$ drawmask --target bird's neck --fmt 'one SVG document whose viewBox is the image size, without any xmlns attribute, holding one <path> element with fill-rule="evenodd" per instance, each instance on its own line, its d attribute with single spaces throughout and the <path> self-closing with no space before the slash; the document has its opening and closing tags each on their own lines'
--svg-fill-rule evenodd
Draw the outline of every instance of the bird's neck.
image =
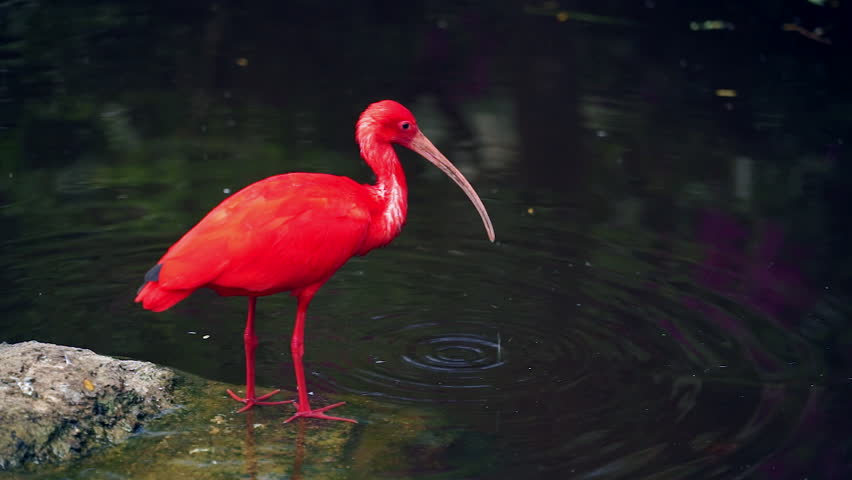
<svg viewBox="0 0 852 480">
<path fill-rule="evenodd" d="M 376 183 L 370 187 L 375 203 L 374 218 L 367 243 L 368 250 L 386 245 L 399 234 L 405 222 L 407 213 L 407 183 L 400 163 L 396 153 L 389 143 L 375 141 L 371 136 L 361 140 L 361 155 L 376 175 Z"/>
</svg>

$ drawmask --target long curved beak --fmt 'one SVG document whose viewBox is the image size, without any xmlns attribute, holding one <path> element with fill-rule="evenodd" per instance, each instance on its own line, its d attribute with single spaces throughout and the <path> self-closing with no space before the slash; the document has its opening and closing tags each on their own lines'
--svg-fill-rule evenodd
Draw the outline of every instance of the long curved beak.
<svg viewBox="0 0 852 480">
<path fill-rule="evenodd" d="M 435 147 L 427 137 L 419 131 L 411 141 L 408 147 L 425 158 L 436 166 L 446 174 L 463 190 L 475 207 L 480 215 L 486 230 L 488 237 L 491 242 L 495 242 L 495 234 L 494 229 L 488 214 L 480 198 L 474 189 L 459 170 Z"/>
</svg>

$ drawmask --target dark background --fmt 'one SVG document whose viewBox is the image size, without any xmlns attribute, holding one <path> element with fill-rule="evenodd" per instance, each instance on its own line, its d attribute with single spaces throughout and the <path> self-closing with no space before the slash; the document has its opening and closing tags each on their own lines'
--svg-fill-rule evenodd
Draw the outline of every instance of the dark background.
<svg viewBox="0 0 852 480">
<path fill-rule="evenodd" d="M 167 313 L 152 315 L 131 302 L 142 276 L 167 247 L 228 193 L 269 175 L 290 171 L 321 171 L 372 180 L 353 143 L 353 122 L 368 103 L 390 97 L 409 106 L 432 141 L 470 177 L 494 219 L 498 243 L 490 246 L 471 206 L 449 181 L 409 152 L 400 152 L 411 189 L 409 224 L 391 247 L 351 262 L 318 294 L 309 314 L 306 357 L 317 393 L 355 393 L 397 406 L 430 406 L 456 424 L 462 436 L 424 457 L 410 452 L 401 468 L 371 474 L 458 478 L 571 475 L 581 478 L 848 478 L 852 445 L 849 419 L 852 263 L 849 206 L 852 199 L 849 1 L 598 1 L 566 2 L 58 2 L 7 1 L 0 4 L 0 230 L 2 234 L 0 341 L 36 340 L 86 347 L 101 353 L 153 361 L 219 381 L 241 383 L 244 301 L 200 292 Z M 259 383 L 294 389 L 288 350 L 294 303 L 281 294 L 259 301 Z"/>
</svg>

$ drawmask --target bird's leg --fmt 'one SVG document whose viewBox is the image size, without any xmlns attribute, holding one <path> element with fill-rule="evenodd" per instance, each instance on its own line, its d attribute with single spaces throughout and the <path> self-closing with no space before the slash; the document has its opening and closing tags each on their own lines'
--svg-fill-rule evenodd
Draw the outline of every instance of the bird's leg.
<svg viewBox="0 0 852 480">
<path fill-rule="evenodd" d="M 234 400 L 246 404 L 237 412 L 243 412 L 250 409 L 255 405 L 275 405 L 287 403 L 291 403 L 293 401 L 284 401 L 266 402 L 265 400 L 281 391 L 275 390 L 256 398 L 255 389 L 255 368 L 254 353 L 258 342 L 254 329 L 254 321 L 256 302 L 256 297 L 251 296 L 249 300 L 247 319 L 243 337 L 244 338 L 246 373 L 246 394 L 245 398 L 241 398 L 229 389 L 227 392 Z"/>
<path fill-rule="evenodd" d="M 298 392 L 297 412 L 283 423 L 287 423 L 297 418 L 314 418 L 343 421 L 357 423 L 356 420 L 325 415 L 326 411 L 346 403 L 341 402 L 316 409 L 311 409 L 308 398 L 308 392 L 303 365 L 304 343 L 304 332 L 306 309 L 320 285 L 316 285 L 300 291 L 297 296 L 298 300 L 297 312 L 294 330 L 291 342 L 291 351 L 293 359 Z"/>
</svg>

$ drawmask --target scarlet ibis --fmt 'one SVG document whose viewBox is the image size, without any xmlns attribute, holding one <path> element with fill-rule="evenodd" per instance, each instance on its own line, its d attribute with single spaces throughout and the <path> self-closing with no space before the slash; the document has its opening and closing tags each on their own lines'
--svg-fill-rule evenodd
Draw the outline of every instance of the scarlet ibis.
<svg viewBox="0 0 852 480">
<path fill-rule="evenodd" d="M 462 174 L 421 132 L 413 115 L 407 108 L 390 99 L 370 104 L 356 123 L 356 138 L 362 157 L 374 172 L 376 184 L 359 184 L 347 177 L 314 173 L 292 173 L 273 176 L 252 184 L 225 199 L 171 247 L 146 275 L 136 298 L 146 309 L 159 312 L 168 309 L 203 286 L 212 289 L 222 296 L 248 296 L 248 312 L 244 336 L 246 375 L 246 394 L 243 398 L 228 390 L 232 398 L 245 404 L 241 411 L 260 405 L 288 403 L 293 401 L 267 402 L 278 390 L 259 396 L 255 392 L 254 354 L 257 343 L 254 320 L 257 297 L 288 291 L 297 298 L 297 310 L 291 346 L 298 391 L 297 412 L 284 423 L 300 417 L 356 422 L 350 419 L 330 416 L 323 413 L 346 402 L 314 409 L 310 407 L 303 365 L 305 316 L 308 306 L 318 289 L 350 258 L 387 245 L 400 233 L 407 214 L 407 183 L 393 144 L 404 146 L 416 152 L 439 168 L 460 186 L 479 212 L 489 238 L 493 243 L 495 235 L 488 213 L 476 192 Z"/>
</svg>

